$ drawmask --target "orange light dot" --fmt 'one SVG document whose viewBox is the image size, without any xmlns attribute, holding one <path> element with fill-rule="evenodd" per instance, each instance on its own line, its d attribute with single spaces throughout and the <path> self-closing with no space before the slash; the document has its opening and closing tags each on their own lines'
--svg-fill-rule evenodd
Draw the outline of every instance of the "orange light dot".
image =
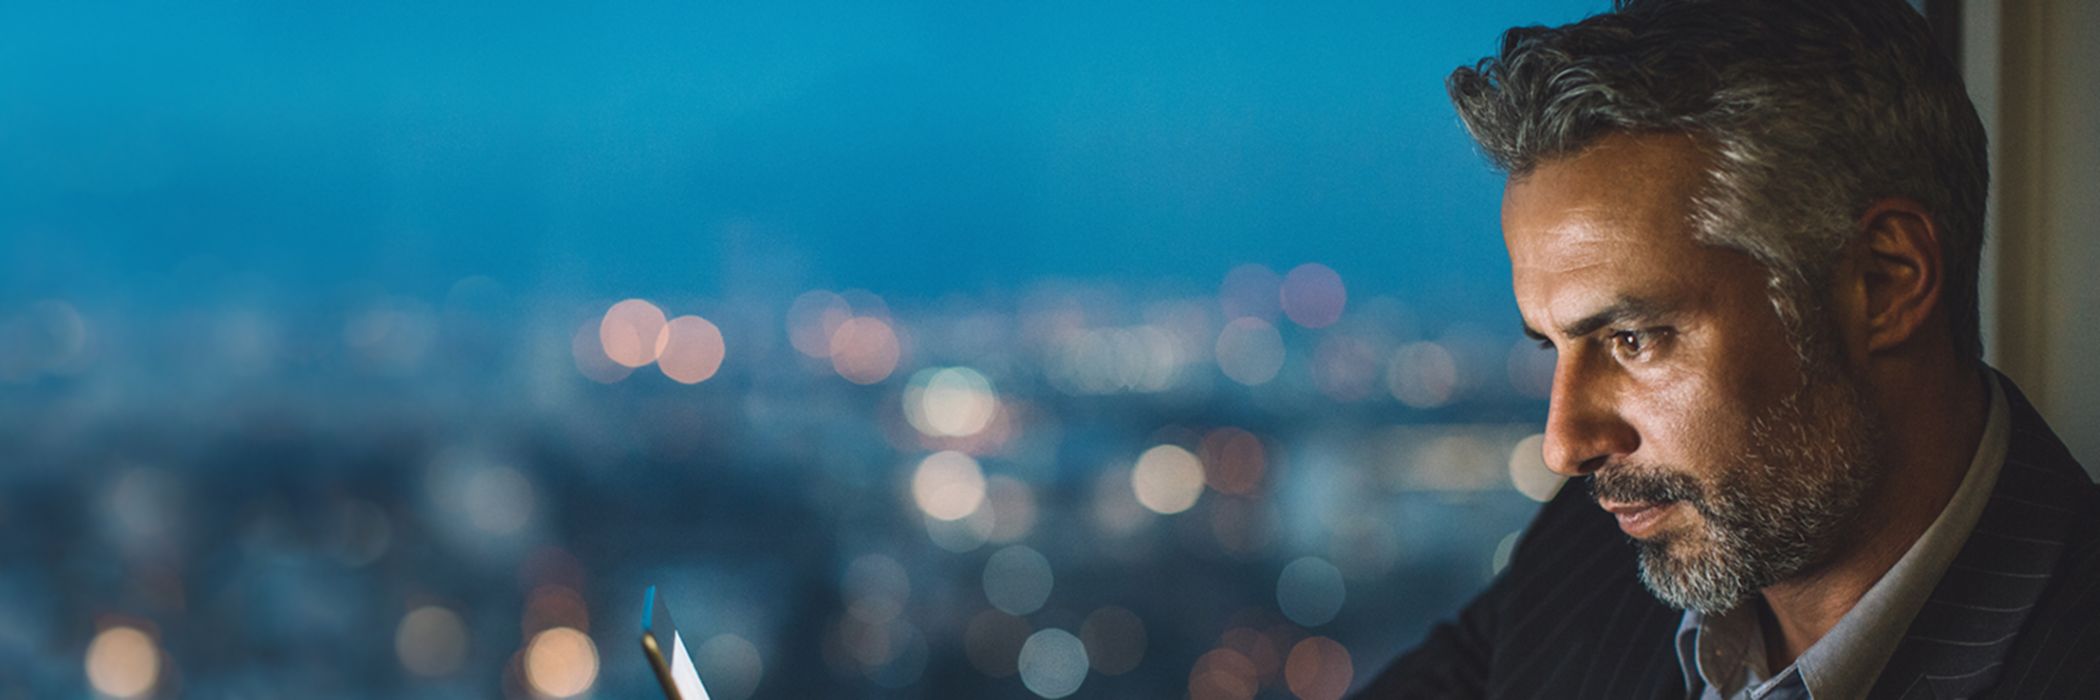
<svg viewBox="0 0 2100 700">
<path fill-rule="evenodd" d="M 889 377 L 895 370 L 901 358 L 901 347 L 895 332 L 886 321 L 872 317 L 859 317 L 844 321 L 832 336 L 830 344 L 831 357 L 835 370 L 848 381 L 864 385 L 875 384 Z"/>
<path fill-rule="evenodd" d="M 656 361 L 660 369 L 667 377 L 684 384 L 697 384 L 714 376 L 724 361 L 726 351 L 723 337 L 718 327 L 704 318 L 689 315 L 671 319 L 663 328 L 657 345 L 663 349 Z"/>
<path fill-rule="evenodd" d="M 161 663 L 160 653 L 154 641 L 144 632 L 131 627 L 121 626 L 106 629 L 97 634 L 89 646 L 85 661 L 87 677 L 95 689 L 105 695 L 125 698 L 142 696 L 152 689 L 158 679 Z"/>
<path fill-rule="evenodd" d="M 654 362 L 663 349 L 664 338 L 662 331 L 666 323 L 665 313 L 652 303 L 641 299 L 627 299 L 613 305 L 602 318 L 599 329 L 599 337 L 606 356 L 618 364 L 632 368 L 638 368 Z"/>
<path fill-rule="evenodd" d="M 595 646 L 588 636 L 572 628 L 558 627 L 535 634 L 526 650 L 524 668 L 526 679 L 536 693 L 548 697 L 565 698 L 579 695 L 589 690 L 594 683 L 599 669 L 599 661 Z"/>
<path fill-rule="evenodd" d="M 1293 693 L 1303 700 L 1339 700 L 1346 692 L 1353 675 L 1353 666 L 1350 655 L 1340 643 L 1325 637 L 1311 637 L 1300 642 L 1292 649 L 1285 666 L 1286 681 Z"/>
<path fill-rule="evenodd" d="M 1259 682 L 1255 665 L 1243 655 L 1230 649 L 1219 648 L 1211 651 L 1199 658 L 1191 672 L 1189 684 L 1189 696 L 1191 700 L 1249 700 L 1259 691 Z"/>
</svg>

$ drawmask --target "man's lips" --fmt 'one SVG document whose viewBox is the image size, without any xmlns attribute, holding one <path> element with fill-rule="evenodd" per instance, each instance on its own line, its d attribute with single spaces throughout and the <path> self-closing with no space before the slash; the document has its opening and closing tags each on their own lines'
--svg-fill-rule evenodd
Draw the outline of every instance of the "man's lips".
<svg viewBox="0 0 2100 700">
<path fill-rule="evenodd" d="M 1615 516 L 1622 531 L 1628 535 L 1637 539 L 1644 539 L 1659 529 L 1662 521 L 1678 502 L 1674 501 L 1660 502 L 1627 502 L 1600 500 L 1598 505 Z"/>
</svg>

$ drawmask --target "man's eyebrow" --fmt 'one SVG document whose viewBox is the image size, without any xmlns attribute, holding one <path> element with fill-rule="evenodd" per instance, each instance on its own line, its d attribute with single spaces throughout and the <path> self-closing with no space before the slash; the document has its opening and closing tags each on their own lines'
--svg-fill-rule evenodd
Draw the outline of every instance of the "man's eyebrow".
<svg viewBox="0 0 2100 700">
<path fill-rule="evenodd" d="M 1565 337 L 1579 337 L 1586 336 L 1604 327 L 1635 321 L 1659 318 L 1668 314 L 1668 306 L 1650 299 L 1627 297 L 1620 297 L 1605 307 L 1585 317 L 1564 325 L 1559 332 Z M 1523 327 L 1523 332 L 1527 337 L 1541 341 L 1549 340 L 1546 336 L 1526 323 Z"/>
</svg>

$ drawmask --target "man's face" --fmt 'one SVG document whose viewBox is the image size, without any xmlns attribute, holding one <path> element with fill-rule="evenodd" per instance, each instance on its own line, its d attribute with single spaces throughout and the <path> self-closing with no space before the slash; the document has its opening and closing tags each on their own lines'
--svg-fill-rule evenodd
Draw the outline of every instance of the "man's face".
<svg viewBox="0 0 2100 700">
<path fill-rule="evenodd" d="M 1528 330 L 1559 349 L 1544 447 L 1547 465 L 1567 477 L 1590 475 L 1592 493 L 1639 545 L 1643 579 L 1660 598 L 1678 607 L 1712 612 L 1729 609 L 1753 592 L 1827 561 L 1864 495 L 1882 472 L 1873 447 L 1878 424 L 1834 350 L 1791 336 L 1769 301 L 1765 269 L 1744 253 L 1697 244 L 1689 212 L 1706 162 L 1690 138 L 1667 135 L 1613 136 L 1576 155 L 1549 162 L 1509 184 L 1502 209 L 1516 297 Z"/>
</svg>

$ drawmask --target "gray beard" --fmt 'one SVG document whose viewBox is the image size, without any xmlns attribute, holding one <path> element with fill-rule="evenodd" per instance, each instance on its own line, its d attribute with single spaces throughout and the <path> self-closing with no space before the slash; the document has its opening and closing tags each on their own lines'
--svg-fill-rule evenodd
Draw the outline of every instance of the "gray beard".
<svg viewBox="0 0 2100 700">
<path fill-rule="evenodd" d="M 1682 501 L 1702 515 L 1704 527 L 1694 532 L 1670 533 L 1637 542 L 1642 582 L 1656 597 L 1676 608 L 1710 614 L 1729 611 L 1760 590 L 1825 562 L 1858 512 L 1862 500 L 1884 472 L 1874 446 L 1881 427 L 1854 381 L 1834 372 L 1823 374 L 1750 422 L 1751 452 L 1720 470 L 1710 483 L 1702 484 L 1682 470 L 1645 469 L 1635 465 L 1596 473 L 1591 480 L 1592 495 L 1628 501 Z"/>
</svg>

